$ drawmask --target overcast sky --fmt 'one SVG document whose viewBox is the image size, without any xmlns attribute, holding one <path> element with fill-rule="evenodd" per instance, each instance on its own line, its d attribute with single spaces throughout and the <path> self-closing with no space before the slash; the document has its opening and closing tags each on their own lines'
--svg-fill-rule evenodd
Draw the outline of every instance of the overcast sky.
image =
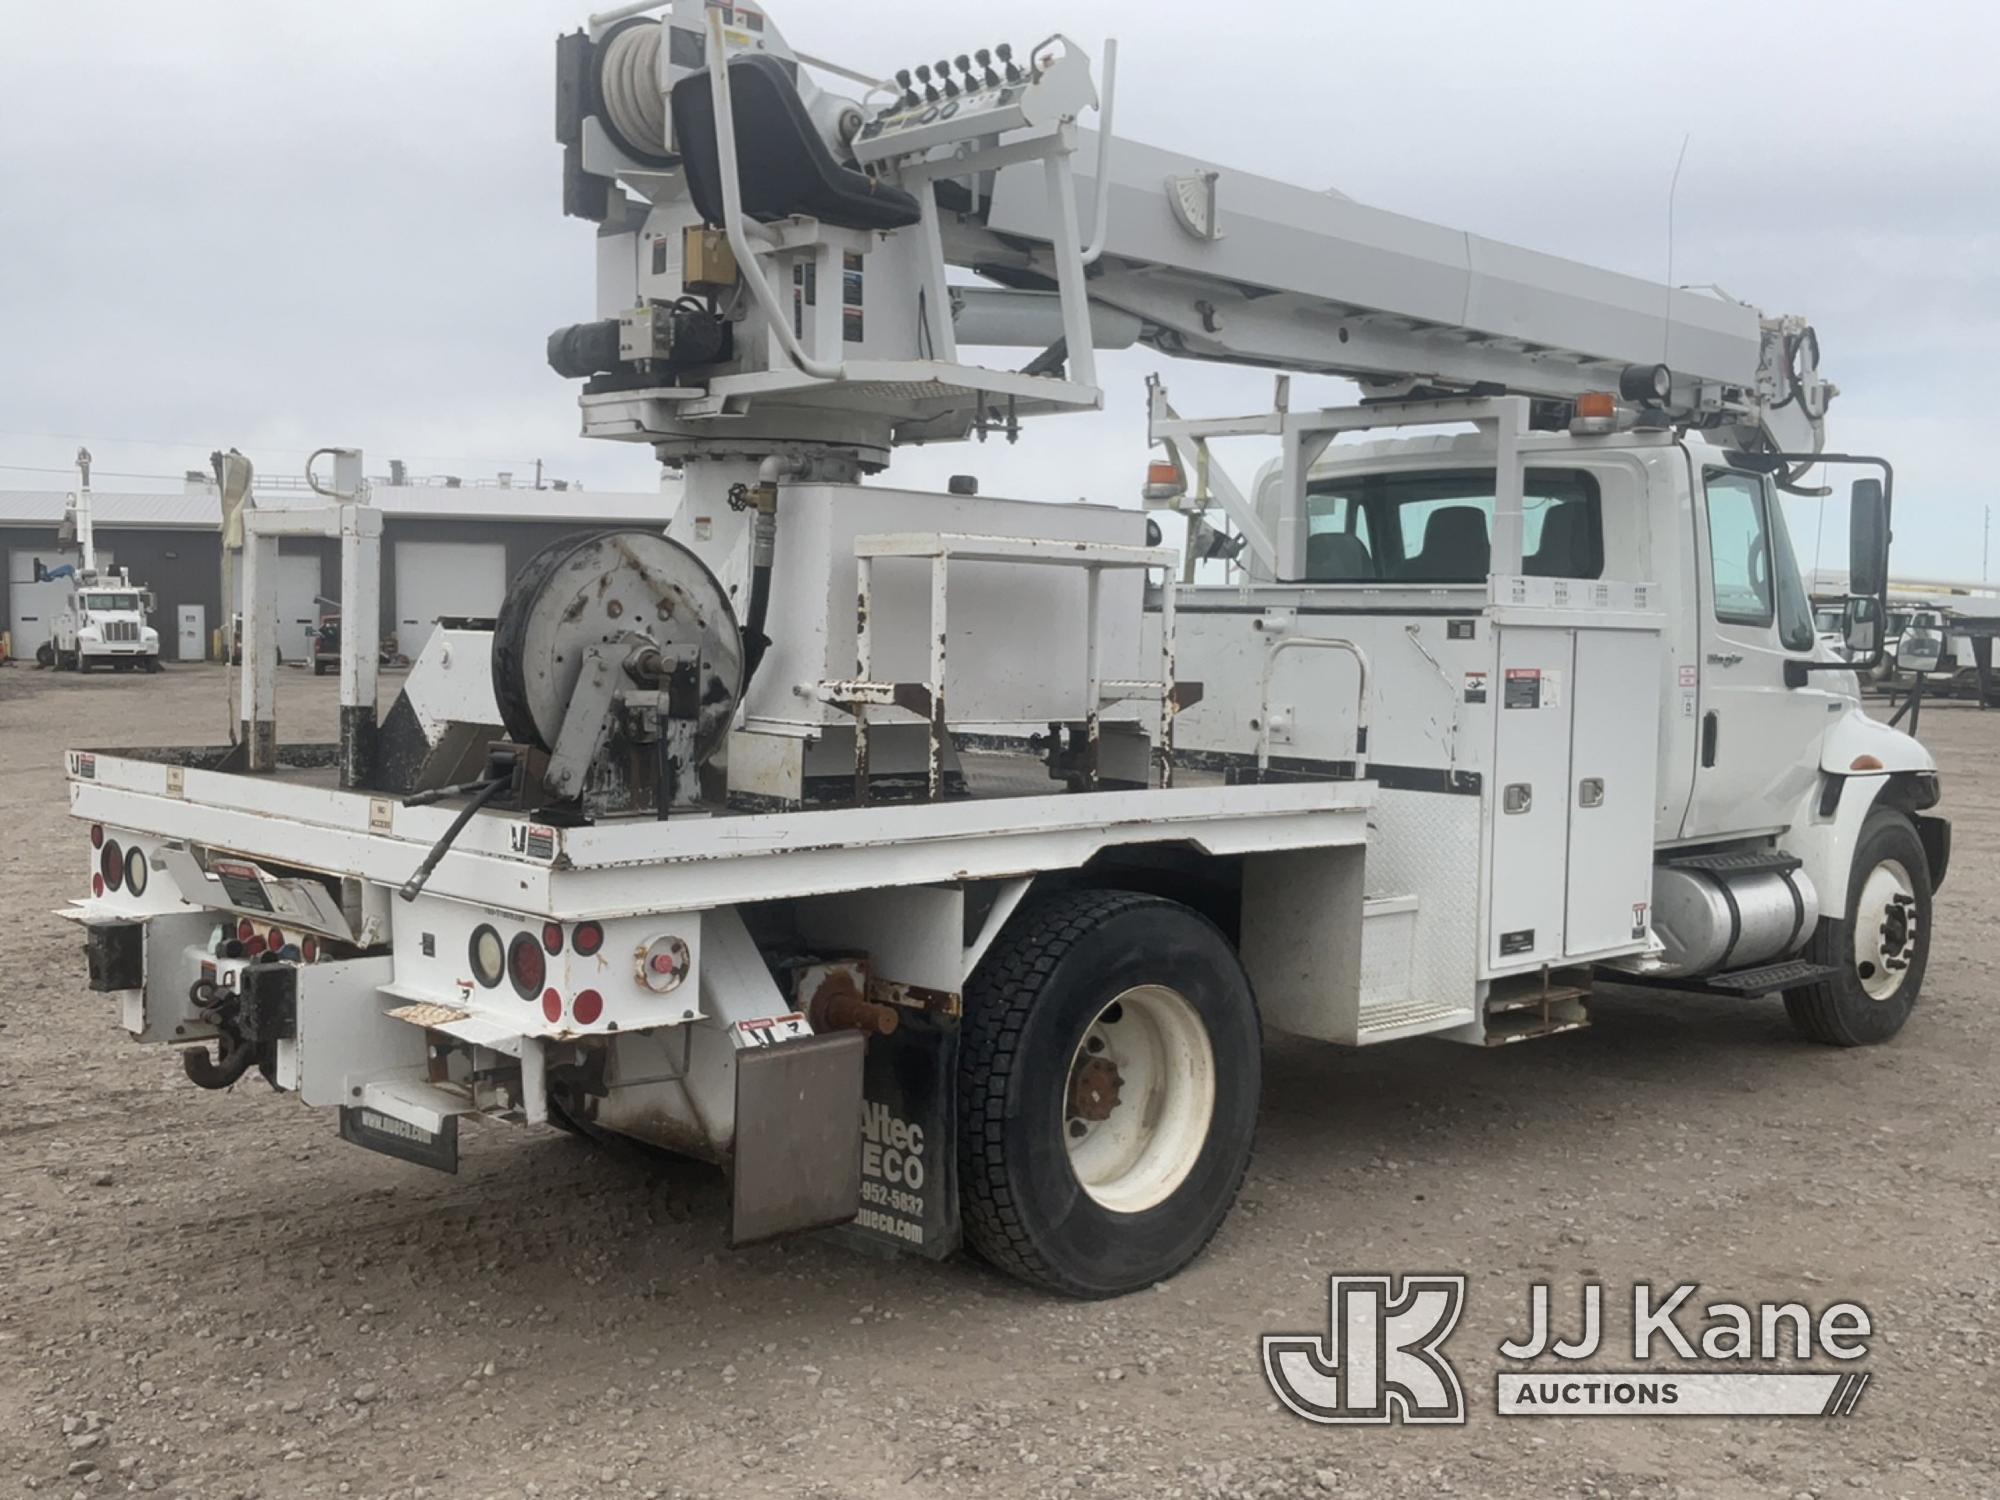
<svg viewBox="0 0 2000 1500">
<path fill-rule="evenodd" d="M 592 314 L 592 225 L 562 218 L 552 119 L 552 41 L 588 9 L 540 0 L 476 4 L 421 0 L 153 0 L 12 1 L 0 69 L 0 487 L 61 486 L 79 437 L 92 447 L 104 488 L 148 488 L 234 443 L 268 469 L 292 470 L 319 444 L 362 445 L 375 472 L 400 456 L 418 473 L 548 472 L 602 489 L 653 487 L 648 450 L 579 440 L 573 388 L 544 367 L 546 332 Z M 772 9 L 795 46 L 879 71 L 1006 38 L 1024 48 L 1060 28 L 1094 52 L 1105 34 L 1121 39 L 1118 133 L 1649 278 L 1666 275 L 1668 182 L 1685 135 L 1673 276 L 1814 320 L 1840 397 L 1831 417 L 1833 447 L 1890 454 L 1899 468 L 1897 574 L 1977 578 L 1984 507 L 1996 499 L 1992 447 L 2000 337 L 2000 9 L 1972 4 L 1400 5 L 1311 0 L 1208 4 L 798 0 Z M 1269 400 L 1268 376 L 1180 365 L 1134 350 L 1100 359 L 1108 410 L 1033 424 L 1019 447 L 932 449 L 899 459 L 895 475 L 916 484 L 976 471 L 986 491 L 1132 503 L 1145 459 L 1141 381 L 1161 365 L 1183 411 L 1250 411 Z M 1844 511 L 1827 510 L 1826 563 L 1843 560 Z M 1792 511 L 1809 566 L 1817 515 Z"/>
</svg>

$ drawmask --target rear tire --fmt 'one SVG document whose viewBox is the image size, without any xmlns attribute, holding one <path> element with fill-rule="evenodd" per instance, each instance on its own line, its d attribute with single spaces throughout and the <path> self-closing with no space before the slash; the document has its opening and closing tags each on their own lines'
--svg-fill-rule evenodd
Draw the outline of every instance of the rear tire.
<svg viewBox="0 0 2000 1500">
<path fill-rule="evenodd" d="M 1245 1175 L 1253 1144 L 1261 1080 L 1261 1030 L 1248 978 L 1225 936 L 1197 912 L 1158 897 L 1122 891 L 1067 891 L 1034 901 L 1013 919 L 968 986 L 959 1057 L 958 1142 L 962 1215 L 971 1246 L 996 1267 L 1040 1287 L 1083 1299 L 1116 1296 L 1148 1287 L 1179 1271 L 1205 1247 L 1227 1214 Z"/>
<path fill-rule="evenodd" d="M 1931 877 L 1921 840 L 1908 817 L 1895 809 L 1878 808 L 1869 815 L 1856 846 L 1843 919 L 1823 918 L 1803 956 L 1836 971 L 1824 981 L 1785 992 L 1787 1014 L 1801 1036 L 1821 1044 L 1850 1047 L 1879 1043 L 1897 1035 L 1915 1006 L 1927 965 L 1932 923 Z"/>
</svg>

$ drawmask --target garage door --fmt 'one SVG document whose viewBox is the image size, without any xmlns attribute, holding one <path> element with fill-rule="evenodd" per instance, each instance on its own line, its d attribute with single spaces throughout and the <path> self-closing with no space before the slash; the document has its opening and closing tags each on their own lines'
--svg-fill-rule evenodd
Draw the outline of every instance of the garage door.
<svg viewBox="0 0 2000 1500">
<path fill-rule="evenodd" d="M 440 618 L 497 616 L 508 580 L 505 545 L 497 543 L 430 542 L 401 541 L 394 545 L 396 628 L 399 652 L 415 661 Z"/>
<path fill-rule="evenodd" d="M 81 555 L 73 549 L 54 547 L 13 549 L 9 554 L 8 569 L 10 604 L 9 626 L 13 655 L 18 659 L 31 659 L 39 646 L 50 639 L 67 591 L 67 581 L 35 584 L 34 561 L 39 558 L 47 568 L 66 563 L 80 567 Z M 114 563 L 110 550 L 98 549 L 99 567 L 108 570 Z"/>
<path fill-rule="evenodd" d="M 320 611 L 318 599 L 321 589 L 320 558 L 313 554 L 281 554 L 278 558 L 277 601 L 278 645 L 281 658 L 287 662 L 309 662 Z M 242 599 L 242 570 L 239 562 L 235 575 L 235 594 L 239 613 Z"/>
</svg>

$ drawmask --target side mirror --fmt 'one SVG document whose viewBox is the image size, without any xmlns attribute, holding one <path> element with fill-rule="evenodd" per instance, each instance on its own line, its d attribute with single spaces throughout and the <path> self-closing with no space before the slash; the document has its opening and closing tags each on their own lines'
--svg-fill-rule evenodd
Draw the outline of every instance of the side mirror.
<svg viewBox="0 0 2000 1500">
<path fill-rule="evenodd" d="M 1857 659 L 1870 656 L 1878 649 L 1881 638 L 1881 618 L 1878 598 L 1850 597 L 1847 608 L 1844 629 L 1844 646 L 1850 658 Z"/>
<path fill-rule="evenodd" d="M 1855 596 L 1879 597 L 1886 587 L 1889 534 L 1889 517 L 1881 480 L 1871 478 L 1856 480 L 1851 489 L 1850 524 L 1849 593 Z"/>
<path fill-rule="evenodd" d="M 1898 642 L 1895 663 L 1897 671 L 1918 674 L 1934 672 L 1938 667 L 1943 651 L 1944 639 L 1941 632 L 1931 627 L 1929 621 L 1921 625 L 1913 620 L 1911 625 L 1903 631 Z"/>
</svg>

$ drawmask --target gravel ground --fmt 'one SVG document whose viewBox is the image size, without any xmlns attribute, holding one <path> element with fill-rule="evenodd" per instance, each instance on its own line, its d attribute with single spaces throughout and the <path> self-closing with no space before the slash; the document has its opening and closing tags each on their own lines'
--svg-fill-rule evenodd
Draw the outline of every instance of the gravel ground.
<svg viewBox="0 0 2000 1500">
<path fill-rule="evenodd" d="M 1286 1041 L 1270 1045 L 1260 1150 L 1239 1205 L 1208 1254 L 1168 1285 L 1114 1304 L 1078 1306 L 1032 1294 L 966 1260 L 940 1266 L 862 1258 L 812 1241 L 729 1253 L 721 1177 L 589 1146 L 552 1130 L 470 1129 L 460 1176 L 448 1178 L 340 1144 L 331 1120 L 249 1081 L 220 1096 L 187 1085 L 172 1054 L 133 1047 L 104 999 L 87 994 L 75 929 L 44 914 L 82 885 L 84 834 L 67 817 L 59 754 L 65 746 L 207 740 L 226 719 L 218 670 L 65 679 L 15 667 L 0 672 L 0 904 L 20 914 L 0 934 L 10 987 L 0 1024 L 0 1485 L 65 1496 L 819 1496 L 1994 1495 L 2000 1278 L 2000 1136 L 1992 959 L 1972 941 L 2000 881 L 1995 787 L 1976 772 L 2000 737 L 2000 716 L 1932 706 L 1923 727 L 1943 758 L 1958 843 L 1923 1007 L 1893 1045 L 1845 1054 L 1796 1042 L 1778 1005 L 1623 991 L 1602 996 L 1592 1030 L 1492 1054 L 1426 1041 L 1359 1054 Z M 1871 1388 L 1848 1421 L 1502 1420 L 1491 1412 L 1497 1343 L 1521 1326 L 1528 1282 L 1552 1279 L 1571 1319 L 1579 1282 L 1598 1278 L 1617 1307 L 1633 1281 L 1699 1281 L 1707 1297 L 1862 1301 L 1875 1316 Z M 1474 1278 L 1466 1317 L 1450 1346 L 1473 1406 L 1465 1428 L 1315 1429 L 1278 1409 L 1259 1371 L 1259 1334 L 1324 1328 L 1329 1272 L 1462 1269 Z M 287 737 L 330 736 L 335 684 L 285 674 Z"/>
</svg>

